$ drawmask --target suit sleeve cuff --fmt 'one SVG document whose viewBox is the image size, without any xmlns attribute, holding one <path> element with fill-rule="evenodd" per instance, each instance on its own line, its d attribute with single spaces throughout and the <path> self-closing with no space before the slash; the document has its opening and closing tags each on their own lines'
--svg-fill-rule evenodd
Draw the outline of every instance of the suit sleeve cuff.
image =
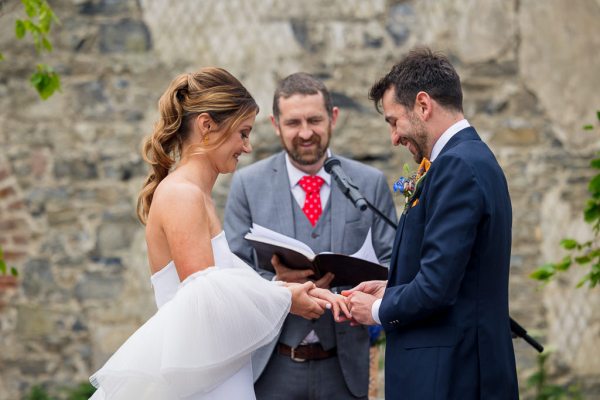
<svg viewBox="0 0 600 400">
<path fill-rule="evenodd" d="M 381 321 L 379 315 L 379 311 L 382 300 L 383 299 L 378 299 L 372 304 L 372 308 L 371 311 L 373 319 L 375 320 L 377 324 L 381 325 Z"/>
</svg>

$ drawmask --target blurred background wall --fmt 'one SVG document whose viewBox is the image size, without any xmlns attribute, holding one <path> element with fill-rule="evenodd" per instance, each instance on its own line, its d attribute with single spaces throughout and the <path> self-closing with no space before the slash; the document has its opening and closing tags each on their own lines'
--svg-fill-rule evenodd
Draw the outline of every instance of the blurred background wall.
<svg viewBox="0 0 600 400">
<path fill-rule="evenodd" d="M 28 84 L 29 74 L 37 59 L 31 45 L 14 39 L 14 20 L 24 12 L 17 0 L 0 1 L 0 49 L 7 59 L 0 63 L 0 242 L 8 262 L 21 271 L 17 289 L 0 290 L 0 399 L 16 399 L 35 384 L 65 385 L 84 380 L 155 310 L 146 260 L 143 226 L 135 218 L 135 201 L 147 169 L 139 154 L 140 143 L 155 121 L 157 99 L 175 75 L 209 65 L 223 66 L 239 78 L 255 96 L 261 108 L 252 138 L 254 153 L 241 159 L 244 166 L 281 149 L 268 120 L 275 83 L 292 72 L 305 71 L 324 79 L 342 113 L 331 144 L 334 151 L 382 169 L 391 183 L 403 174 L 402 165 L 413 160 L 404 148 L 392 148 L 386 124 L 367 99 L 368 88 L 414 45 L 427 45 L 448 54 L 462 78 L 466 116 L 492 148 L 507 175 L 514 211 L 510 314 L 546 344 L 555 346 L 551 368 L 560 381 L 577 381 L 591 398 L 600 398 L 600 289 L 573 289 L 582 272 L 574 270 L 544 288 L 527 277 L 541 263 L 560 259 L 559 240 L 566 236 L 591 237 L 581 217 L 587 182 L 593 173 L 587 166 L 600 147 L 598 132 L 582 131 L 581 126 L 595 121 L 600 102 L 600 0 L 442 0 L 177 0 L 53 0 L 49 2 L 62 23 L 52 29 L 53 52 L 43 58 L 60 72 L 63 91 L 43 102 Z M 521 388 L 537 360 L 534 350 L 521 341 L 515 341 Z M 222 214 L 231 176 L 222 176 L 213 194 Z M 403 199 L 395 198 L 399 210 Z"/>
</svg>

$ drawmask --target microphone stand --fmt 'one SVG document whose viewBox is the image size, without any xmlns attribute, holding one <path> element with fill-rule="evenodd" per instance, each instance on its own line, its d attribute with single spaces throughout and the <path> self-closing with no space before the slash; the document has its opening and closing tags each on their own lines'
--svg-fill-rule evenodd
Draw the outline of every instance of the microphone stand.
<svg viewBox="0 0 600 400">
<path fill-rule="evenodd" d="M 509 315 L 510 327 L 513 337 L 520 337 L 531 346 L 540 353 L 544 352 L 544 347 L 538 342 L 529 335 L 528 335 L 526 330 Z M 397 225 L 384 214 L 365 198 L 364 199 L 366 202 L 368 207 L 377 215 L 381 218 L 390 226 L 395 230 L 397 229 Z M 363 211 L 367 208 L 357 207 L 362 211 Z M 347 191 L 343 193 L 347 196 Z"/>
<path fill-rule="evenodd" d="M 377 215 L 381 218 L 390 226 L 395 230 L 397 229 L 397 225 L 377 208 L 365 198 L 365 201 L 368 207 Z"/>
</svg>

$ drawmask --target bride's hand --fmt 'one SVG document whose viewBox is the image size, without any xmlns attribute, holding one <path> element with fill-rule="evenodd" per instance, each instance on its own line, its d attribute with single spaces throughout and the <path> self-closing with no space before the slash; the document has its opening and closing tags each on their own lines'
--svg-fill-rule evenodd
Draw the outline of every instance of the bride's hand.
<svg viewBox="0 0 600 400">
<path fill-rule="evenodd" d="M 314 283 L 309 281 L 302 284 L 290 283 L 286 283 L 285 286 L 291 291 L 292 297 L 292 303 L 290 313 L 300 316 L 307 319 L 314 319 L 319 317 L 323 314 L 326 307 L 326 301 L 312 297 L 308 293 L 311 289 L 316 289 Z"/>
<path fill-rule="evenodd" d="M 339 322 L 340 320 L 340 313 L 342 312 L 346 318 L 342 318 L 342 320 L 351 319 L 352 317 L 350 312 L 347 306 L 345 297 L 335 294 L 328 290 L 317 287 L 309 291 L 309 294 L 315 298 L 325 302 L 325 307 L 332 310 L 333 315 L 335 320 Z"/>
</svg>

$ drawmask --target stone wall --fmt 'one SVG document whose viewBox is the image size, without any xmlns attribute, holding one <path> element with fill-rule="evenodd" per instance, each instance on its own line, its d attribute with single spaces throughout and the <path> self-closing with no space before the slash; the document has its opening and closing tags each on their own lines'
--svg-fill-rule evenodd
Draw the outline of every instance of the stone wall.
<svg viewBox="0 0 600 400">
<path fill-rule="evenodd" d="M 580 126 L 593 122 L 600 105 L 600 24 L 599 0 L 496 0 L 330 1 L 254 0 L 177 0 L 58 0 L 50 2 L 62 23 L 51 32 L 55 51 L 44 59 L 61 73 L 63 91 L 45 102 L 40 101 L 26 80 L 36 59 L 31 46 L 13 39 L 14 20 L 22 13 L 18 0 L 0 1 L 0 49 L 7 59 L 0 64 L 0 241 L 9 262 L 22 274 L 19 288 L 0 294 L 6 305 L 0 311 L 0 399 L 16 399 L 33 384 L 64 385 L 84 380 L 154 311 L 142 227 L 135 218 L 134 206 L 146 169 L 139 155 L 139 144 L 155 120 L 157 99 L 175 74 L 211 64 L 225 67 L 241 79 L 258 100 L 261 109 L 253 135 L 254 154 L 243 159 L 243 165 L 265 157 L 281 148 L 267 121 L 276 80 L 302 69 L 324 79 L 342 110 L 331 148 L 384 170 L 390 183 L 402 173 L 402 165 L 411 159 L 404 149 L 390 147 L 387 128 L 366 97 L 371 84 L 414 45 L 423 44 L 448 53 L 463 79 L 466 115 L 495 153 L 506 173 L 513 201 L 514 217 L 510 313 L 545 343 L 556 345 L 552 368 L 564 381 L 579 380 L 592 399 L 600 383 L 600 366 L 593 352 L 600 343 L 600 291 L 573 288 L 578 273 L 569 274 L 543 289 L 526 276 L 539 264 L 562 256 L 556 245 L 563 236 L 590 237 L 581 219 L 590 159 L 600 147 L 598 132 L 584 133 Z M 535 361 L 535 352 L 520 341 L 515 342 L 522 387 Z M 231 177 L 219 178 L 215 197 L 221 213 Z"/>
</svg>

